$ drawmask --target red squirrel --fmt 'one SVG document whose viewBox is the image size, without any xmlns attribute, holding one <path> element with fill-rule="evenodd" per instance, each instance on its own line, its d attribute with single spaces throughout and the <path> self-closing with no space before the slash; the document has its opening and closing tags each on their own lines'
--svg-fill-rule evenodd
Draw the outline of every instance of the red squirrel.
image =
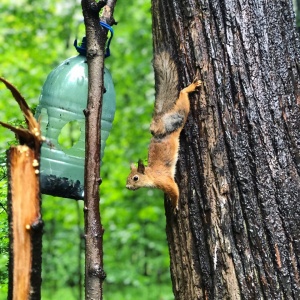
<svg viewBox="0 0 300 300">
<path fill-rule="evenodd" d="M 169 53 L 164 51 L 156 55 L 154 59 L 154 67 L 157 90 L 154 113 L 150 127 L 152 135 L 148 151 L 148 166 L 145 166 L 141 160 L 138 161 L 138 166 L 131 165 L 131 171 L 127 179 L 126 187 L 131 190 L 135 190 L 142 187 L 157 188 L 162 190 L 170 199 L 174 209 L 178 210 L 179 191 L 178 186 L 174 180 L 176 163 L 178 159 L 179 146 L 179 136 L 186 122 L 190 109 L 190 104 L 188 94 L 195 91 L 201 85 L 201 81 L 196 79 L 187 87 L 181 90 L 178 98 L 178 77 L 177 68 Z"/>
</svg>

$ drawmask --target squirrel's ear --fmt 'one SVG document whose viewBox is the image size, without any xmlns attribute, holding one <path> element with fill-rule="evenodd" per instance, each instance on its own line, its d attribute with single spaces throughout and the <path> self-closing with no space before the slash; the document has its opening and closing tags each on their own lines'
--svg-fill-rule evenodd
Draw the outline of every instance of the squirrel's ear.
<svg viewBox="0 0 300 300">
<path fill-rule="evenodd" d="M 130 166 L 130 170 L 133 170 L 135 167 L 134 163 L 131 163 Z"/>
<path fill-rule="evenodd" d="M 145 170 L 145 167 L 142 161 L 143 160 L 139 160 L 138 162 L 138 166 L 137 171 L 140 173 L 144 174 Z"/>
</svg>

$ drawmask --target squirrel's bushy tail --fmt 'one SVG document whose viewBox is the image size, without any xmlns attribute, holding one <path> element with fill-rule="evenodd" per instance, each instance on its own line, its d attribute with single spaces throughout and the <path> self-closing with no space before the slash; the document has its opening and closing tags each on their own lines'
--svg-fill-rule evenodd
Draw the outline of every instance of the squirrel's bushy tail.
<svg viewBox="0 0 300 300">
<path fill-rule="evenodd" d="M 155 106 L 155 114 L 164 113 L 172 108 L 174 104 L 178 97 L 178 72 L 177 67 L 169 52 L 165 51 L 160 52 L 155 54 L 154 58 L 153 63 L 155 78 L 156 93 Z"/>
</svg>

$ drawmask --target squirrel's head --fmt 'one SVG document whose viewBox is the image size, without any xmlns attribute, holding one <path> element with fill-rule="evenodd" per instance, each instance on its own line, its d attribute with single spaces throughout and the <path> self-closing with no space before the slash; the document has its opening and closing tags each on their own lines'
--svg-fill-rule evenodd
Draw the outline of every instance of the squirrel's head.
<svg viewBox="0 0 300 300">
<path fill-rule="evenodd" d="M 150 184 L 148 176 L 146 174 L 146 168 L 141 159 L 138 161 L 138 165 L 137 167 L 133 164 L 132 163 L 130 167 L 131 171 L 127 178 L 126 188 L 131 190 L 135 190 L 140 188 L 142 187 L 151 186 L 148 184 Z"/>
</svg>

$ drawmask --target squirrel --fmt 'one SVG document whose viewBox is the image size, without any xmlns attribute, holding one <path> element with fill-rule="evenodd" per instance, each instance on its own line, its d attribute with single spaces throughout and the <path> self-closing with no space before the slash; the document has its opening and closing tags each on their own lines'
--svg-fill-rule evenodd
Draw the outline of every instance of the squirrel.
<svg viewBox="0 0 300 300">
<path fill-rule="evenodd" d="M 126 188 L 133 190 L 143 187 L 156 188 L 161 189 L 170 198 L 173 209 L 178 210 L 179 190 L 178 186 L 174 179 L 176 165 L 178 158 L 179 146 L 179 136 L 186 122 L 190 109 L 190 104 L 188 94 L 195 91 L 201 85 L 201 81 L 196 79 L 187 87 L 181 90 L 178 98 L 178 75 L 177 68 L 169 53 L 165 51 L 155 55 L 153 64 L 155 73 L 155 81 L 157 85 L 157 91 L 153 118 L 150 126 L 150 130 L 152 135 L 148 151 L 148 167 L 139 159 L 137 168 L 133 163 L 130 167 L 131 171 L 127 178 Z"/>
</svg>

